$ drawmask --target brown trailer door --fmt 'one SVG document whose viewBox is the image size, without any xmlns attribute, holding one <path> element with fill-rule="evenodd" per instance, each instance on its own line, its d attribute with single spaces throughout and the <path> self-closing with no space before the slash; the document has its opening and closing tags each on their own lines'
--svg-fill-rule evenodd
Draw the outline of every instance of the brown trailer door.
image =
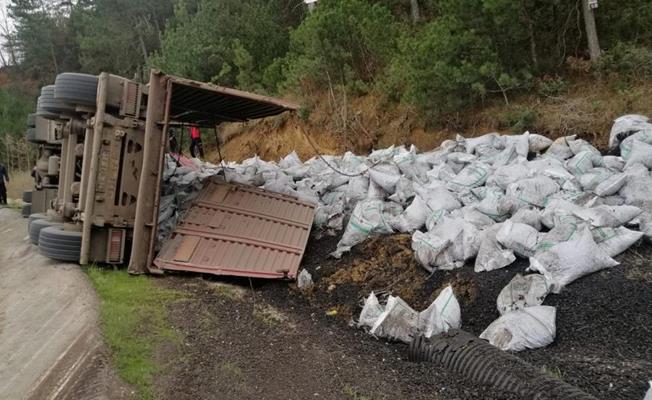
<svg viewBox="0 0 652 400">
<path fill-rule="evenodd" d="M 203 190 L 178 225 L 171 239 L 165 243 L 153 265 L 161 269 L 264 278 L 295 278 L 306 246 L 315 212 L 315 206 L 288 196 L 269 192 L 252 187 L 211 181 Z"/>
<path fill-rule="evenodd" d="M 163 74 L 152 69 L 147 96 L 147 105 L 142 170 L 140 174 L 131 255 L 128 269 L 130 273 L 139 274 L 149 272 L 159 272 L 153 266 L 155 233 L 158 222 L 158 212 L 160 197 L 160 187 L 168 127 L 172 123 L 214 127 L 220 122 L 233 121 L 244 121 L 276 115 L 288 111 L 296 111 L 299 106 L 279 99 L 271 98 L 237 90 Z"/>
</svg>

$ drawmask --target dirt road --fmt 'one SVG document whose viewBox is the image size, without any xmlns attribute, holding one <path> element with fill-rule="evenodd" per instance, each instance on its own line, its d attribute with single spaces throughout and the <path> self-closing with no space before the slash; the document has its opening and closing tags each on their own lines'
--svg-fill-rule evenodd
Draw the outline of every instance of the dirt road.
<svg viewBox="0 0 652 400">
<path fill-rule="evenodd" d="M 126 398 L 128 392 L 113 374 L 97 325 L 97 298 L 85 275 L 78 265 L 59 263 L 41 256 L 38 251 L 29 241 L 26 234 L 26 222 L 17 212 L 7 209 L 0 210 L 0 399 L 102 399 Z"/>
</svg>

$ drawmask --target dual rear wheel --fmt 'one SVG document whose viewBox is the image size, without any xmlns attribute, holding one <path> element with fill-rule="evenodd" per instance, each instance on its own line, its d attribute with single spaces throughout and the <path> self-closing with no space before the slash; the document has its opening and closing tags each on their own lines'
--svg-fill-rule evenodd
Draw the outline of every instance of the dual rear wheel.
<svg viewBox="0 0 652 400">
<path fill-rule="evenodd" d="M 60 261 L 79 262 L 82 236 L 82 232 L 74 230 L 64 230 L 64 226 L 62 223 L 50 220 L 46 214 L 33 214 L 29 216 L 28 225 L 29 236 L 32 243 L 38 245 L 40 253 L 45 256 Z"/>
</svg>

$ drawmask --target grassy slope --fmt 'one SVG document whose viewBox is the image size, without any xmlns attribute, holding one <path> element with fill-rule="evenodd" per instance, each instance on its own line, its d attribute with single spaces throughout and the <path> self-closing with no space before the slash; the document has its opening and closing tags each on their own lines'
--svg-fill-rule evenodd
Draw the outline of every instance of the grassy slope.
<svg viewBox="0 0 652 400">
<path fill-rule="evenodd" d="M 431 127 L 425 125 L 416 111 L 383 100 L 378 96 L 370 95 L 356 98 L 340 96 L 333 101 L 324 92 L 298 102 L 310 109 L 309 117 L 301 118 L 287 114 L 245 124 L 232 124 L 219 127 L 226 144 L 222 146 L 222 153 L 227 160 L 241 160 L 256 154 L 267 160 L 276 160 L 294 150 L 305 160 L 316 153 L 303 135 L 302 130 L 308 133 L 321 154 L 340 154 L 348 150 L 363 154 L 372 149 L 402 144 L 414 144 L 421 150 L 428 150 L 438 146 L 443 140 L 454 138 L 458 134 L 465 136 L 477 136 L 491 131 L 522 133 L 525 129 L 554 138 L 564 135 L 576 134 L 600 146 L 606 145 L 613 119 L 628 113 L 652 114 L 652 83 L 644 81 L 636 83 L 610 82 L 595 80 L 588 76 L 571 78 L 563 91 L 554 95 L 544 95 L 536 91 L 516 96 L 511 96 L 507 105 L 499 97 L 475 109 L 465 110 L 438 121 Z M 215 151 L 208 151 L 207 160 L 216 161 L 218 157 Z M 209 137 L 208 150 L 214 149 L 214 139 Z"/>
<path fill-rule="evenodd" d="M 101 323 L 105 339 L 110 347 L 120 377 L 137 389 L 139 399 L 151 399 L 155 398 L 152 384 L 154 376 L 162 367 L 154 358 L 155 349 L 166 342 L 178 343 L 180 339 L 167 322 L 166 304 L 179 298 L 178 293 L 170 290 L 161 288 L 154 284 L 154 278 L 143 276 L 131 276 L 124 270 L 113 270 L 90 267 L 86 271 L 100 299 L 100 309 Z"/>
</svg>

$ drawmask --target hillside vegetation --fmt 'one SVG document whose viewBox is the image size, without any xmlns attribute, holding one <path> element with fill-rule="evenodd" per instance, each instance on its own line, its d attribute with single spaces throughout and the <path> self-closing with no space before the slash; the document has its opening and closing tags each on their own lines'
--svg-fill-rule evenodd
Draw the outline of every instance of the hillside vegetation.
<svg viewBox="0 0 652 400">
<path fill-rule="evenodd" d="M 14 29 L 5 24 L 3 61 L 8 77 L 0 88 L 0 156 L 16 168 L 21 162 L 10 157 L 10 149 L 21 141 L 25 114 L 33 109 L 39 85 L 52 82 L 57 73 L 65 71 L 99 72 L 106 71 L 145 81 L 150 67 L 194 79 L 291 98 L 304 106 L 297 117 L 239 127 L 223 127 L 226 132 L 296 132 L 286 138 L 302 137 L 301 128 L 317 135 L 314 141 L 326 151 L 365 149 L 392 141 L 434 144 L 452 132 L 472 134 L 481 129 L 517 131 L 529 128 L 556 134 L 568 133 L 595 134 L 617 113 L 643 111 L 650 92 L 646 82 L 652 75 L 652 3 L 646 0 L 620 2 L 601 0 L 594 13 L 602 56 L 590 60 L 582 0 L 319 0 L 311 12 L 301 0 L 97 0 L 53 1 L 9 0 L 8 10 Z M 245 146 L 246 134 L 237 146 Z"/>
</svg>

